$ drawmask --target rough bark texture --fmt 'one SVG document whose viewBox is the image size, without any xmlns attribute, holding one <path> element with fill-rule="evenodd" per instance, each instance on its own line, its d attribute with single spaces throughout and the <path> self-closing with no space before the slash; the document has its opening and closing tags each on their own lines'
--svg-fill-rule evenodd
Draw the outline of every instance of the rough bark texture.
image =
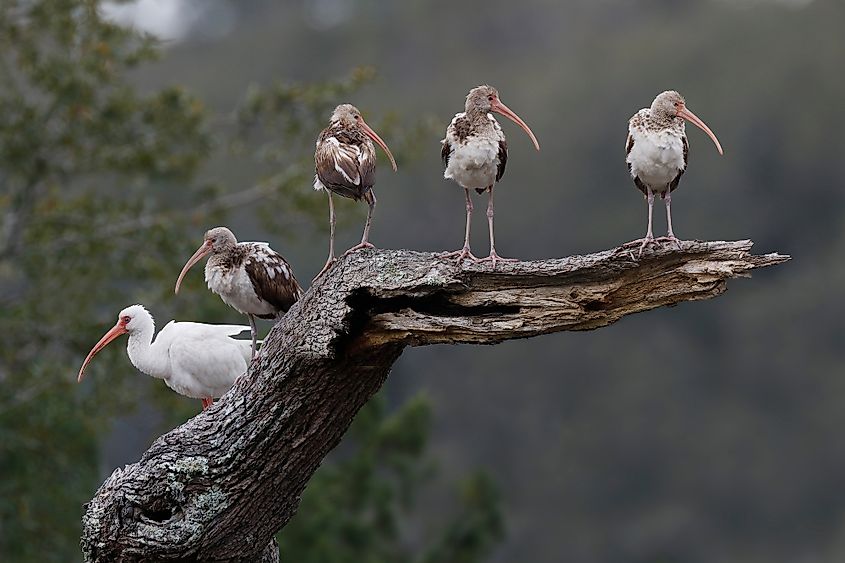
<svg viewBox="0 0 845 563">
<path fill-rule="evenodd" d="M 322 277 L 272 330 L 258 359 L 230 393 L 208 410 L 156 440 L 138 462 L 114 471 L 87 506 L 83 521 L 82 547 L 86 561 L 279 561 L 279 554 L 272 537 L 294 515 L 304 487 L 327 453 L 337 444 L 362 405 L 380 388 L 404 347 L 440 343 L 490 344 L 564 330 L 591 330 L 611 324 L 622 316 L 684 301 L 708 299 L 725 291 L 727 279 L 748 276 L 750 270 L 785 262 L 790 257 L 776 254 L 750 255 L 751 241 L 729 242 L 685 242 L 682 250 L 659 249 L 636 260 L 631 252 L 620 248 L 590 255 L 531 262 L 507 263 L 492 271 L 489 265 L 465 265 L 462 269 L 431 254 L 405 251 L 365 251 L 348 256 Z"/>
</svg>

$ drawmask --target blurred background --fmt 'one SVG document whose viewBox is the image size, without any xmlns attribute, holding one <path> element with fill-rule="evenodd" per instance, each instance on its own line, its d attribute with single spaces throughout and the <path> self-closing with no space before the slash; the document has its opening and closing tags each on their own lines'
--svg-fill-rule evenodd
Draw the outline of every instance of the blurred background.
<svg viewBox="0 0 845 563">
<path fill-rule="evenodd" d="M 78 542 L 83 505 L 115 467 L 136 461 L 154 438 L 198 413 L 200 406 L 132 368 L 121 340 L 96 358 L 81 386 L 74 379 L 84 356 L 125 305 L 143 302 L 163 326 L 169 319 L 238 323 L 244 320 L 203 287 L 202 273 L 193 271 L 178 299 L 171 293 L 176 276 L 209 227 L 227 223 L 242 240 L 267 240 L 290 261 L 304 286 L 323 264 L 328 243 L 326 197 L 311 190 L 314 140 L 336 103 L 355 103 L 396 154 L 400 171 L 392 174 L 381 152 L 372 242 L 391 249 L 452 250 L 461 246 L 464 212 L 461 188 L 442 179 L 439 139 L 470 88 L 488 82 L 533 129 L 543 148 L 538 154 L 515 124 L 502 123 L 511 147 L 507 173 L 497 190 L 497 248 L 503 256 L 536 259 L 604 250 L 643 235 L 647 209 L 623 162 L 627 119 L 665 89 L 678 89 L 726 147 L 721 158 L 701 131 L 689 127 L 690 163 L 673 203 L 675 230 L 680 238 L 712 240 L 754 239 L 757 252 L 791 253 L 793 262 L 737 282 L 719 299 L 636 315 L 597 332 L 560 334 L 488 347 L 436 347 L 406 350 L 379 396 L 358 417 L 351 432 L 311 481 L 298 514 L 279 536 L 285 561 L 383 561 L 672 563 L 836 562 L 845 560 L 845 441 L 845 385 L 842 348 L 845 269 L 843 142 L 845 83 L 845 4 L 839 0 L 490 0 L 486 2 L 338 0 L 139 0 L 135 2 L 8 0 L 0 7 L 0 561 L 80 561 Z M 359 238 L 366 207 L 345 201 L 339 203 L 339 247 L 352 246 Z M 477 212 L 473 242 L 477 254 L 487 255 L 484 215 Z M 666 231 L 662 207 L 657 205 L 655 233 Z"/>
</svg>

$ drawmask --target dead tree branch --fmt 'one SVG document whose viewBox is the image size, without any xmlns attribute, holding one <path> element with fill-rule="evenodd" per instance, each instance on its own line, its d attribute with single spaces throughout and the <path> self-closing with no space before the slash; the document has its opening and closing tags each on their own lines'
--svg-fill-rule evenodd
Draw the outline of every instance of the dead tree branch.
<svg viewBox="0 0 845 563">
<path fill-rule="evenodd" d="M 639 261 L 623 248 L 561 259 L 503 264 L 492 272 L 489 265 L 460 267 L 426 253 L 386 250 L 361 252 L 347 257 L 316 283 L 270 333 L 258 359 L 230 392 L 212 408 L 156 440 L 138 462 L 114 471 L 87 506 L 82 541 L 85 561 L 268 561 L 279 559 L 271 537 L 292 518 L 307 482 L 330 450 L 338 443 L 359 409 L 383 384 L 390 369 L 405 347 L 442 343 L 490 344 L 565 330 L 591 330 L 611 324 L 626 315 L 680 302 L 708 299 L 725 292 L 727 279 L 749 276 L 751 270 L 786 262 L 790 257 L 777 254 L 751 255 L 752 241 L 686 243 L 681 251 L 663 249 L 648 253 Z"/>
</svg>

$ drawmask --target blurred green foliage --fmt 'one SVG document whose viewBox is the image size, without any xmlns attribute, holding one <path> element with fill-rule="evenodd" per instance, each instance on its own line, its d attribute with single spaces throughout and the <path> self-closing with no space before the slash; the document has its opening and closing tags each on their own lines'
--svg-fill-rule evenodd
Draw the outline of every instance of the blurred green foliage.
<svg viewBox="0 0 845 563">
<path fill-rule="evenodd" d="M 326 204 L 307 189 L 313 170 L 313 141 L 334 104 L 374 77 L 371 69 L 356 70 L 347 80 L 322 84 L 249 87 L 234 114 L 217 115 L 181 86 L 166 86 L 146 92 L 132 81 L 132 72 L 160 55 L 154 39 L 103 19 L 97 0 L 8 0 L 0 8 L 0 335 L 0 560 L 44 562 L 76 560 L 82 506 L 111 467 L 99 467 L 100 444 L 116 414 L 127 414 L 144 400 L 129 374 L 135 374 L 119 344 L 96 359 L 82 386 L 75 383 L 77 364 L 122 307 L 136 301 L 148 304 L 155 316 L 165 300 L 171 313 L 202 321 L 223 320 L 228 312 L 203 291 L 187 292 L 177 300 L 171 296 L 174 274 L 208 227 L 224 218 L 228 211 L 262 201 L 260 215 L 269 229 L 282 232 L 289 221 L 311 221 Z M 397 506 L 404 506 L 422 477 L 414 469 L 423 456 L 428 419 L 425 403 L 417 400 L 396 416 L 386 419 L 381 404 L 368 408 L 342 466 L 356 469 L 360 482 L 328 463 L 310 489 L 290 540 L 281 538 L 293 560 L 307 560 L 313 546 L 295 539 L 325 535 L 325 527 L 369 538 L 354 549 L 356 560 L 388 561 L 400 551 L 388 547 L 397 537 Z M 494 491 L 487 486 L 483 503 L 467 502 L 463 508 L 481 519 L 468 533 L 482 537 L 477 562 L 499 535 Z M 212 155 L 248 169 L 253 185 L 237 190 L 203 178 Z M 162 412 L 161 432 L 195 414 L 196 406 L 159 386 L 151 396 Z M 407 143 L 399 142 L 395 152 L 402 154 L 421 125 L 411 124 Z M 313 547 L 334 562 L 330 544 Z M 198 289 L 198 275 L 187 283 Z M 381 481 L 386 473 L 396 482 Z"/>
<path fill-rule="evenodd" d="M 0 552 L 9 561 L 65 561 L 78 550 L 78 522 L 82 503 L 98 482 L 97 449 L 99 433 L 107 429 L 109 417 L 130 406 L 121 378 L 110 378 L 107 384 L 76 388 L 72 369 L 85 345 L 105 323 L 98 304 L 110 298 L 132 299 L 134 283 L 150 279 L 158 261 L 176 251 L 173 235 L 181 229 L 160 226 L 144 233 L 145 251 L 140 253 L 131 237 L 101 236 L 98 231 L 164 207 L 151 188 L 154 183 L 182 186 L 210 151 L 204 111 L 200 102 L 176 87 L 143 96 L 127 81 L 126 71 L 154 56 L 151 40 L 101 20 L 95 2 L 4 2 L 0 7 L 0 173 L 2 183 L 0 239 L 0 380 L 4 389 L 0 401 Z"/>
<path fill-rule="evenodd" d="M 507 173 L 497 191 L 496 226 L 501 253 L 525 259 L 593 252 L 642 235 L 646 208 L 624 165 L 625 121 L 663 89 L 675 88 L 720 137 L 726 153 L 720 157 L 699 130 L 690 129 L 690 167 L 674 200 L 675 231 L 684 239 L 754 239 L 757 252 L 790 252 L 793 262 L 736 283 L 719 299 L 636 315 L 599 332 L 547 336 L 488 348 L 436 347 L 407 350 L 386 383 L 392 398 L 425 391 L 433 407 L 430 447 L 440 462 L 439 471 L 426 477 L 409 521 L 435 522 L 454 497 L 453 485 L 480 464 L 499 482 L 508 534 L 492 557 L 495 561 L 647 563 L 767 563 L 778 561 L 836 562 L 845 559 L 845 455 L 840 432 L 845 423 L 845 357 L 842 353 L 845 269 L 845 180 L 841 174 L 845 51 L 845 3 L 840 0 L 491 0 L 484 3 L 425 0 L 219 1 L 187 2 L 194 7 L 227 4 L 235 13 L 224 33 L 207 35 L 204 22 L 157 60 L 137 35 L 126 40 L 145 64 L 113 68 L 113 82 L 100 96 L 127 86 L 138 104 L 154 104 L 165 91 L 185 112 L 202 96 L 195 146 L 169 146 L 183 164 L 138 169 L 117 141 L 103 148 L 126 169 L 88 167 L 85 175 L 60 174 L 37 185 L 38 213 L 8 213 L 27 206 L 26 171 L 67 165 L 68 153 L 38 144 L 69 126 L 60 111 L 51 115 L 49 128 L 27 127 L 20 111 L 0 110 L 0 248 L 12 230 L 26 236 L 13 257 L 0 257 L 0 462 L 2 466 L 0 538 L 19 536 L 42 560 L 74 552 L 80 504 L 116 464 L 134 460 L 152 438 L 197 412 L 197 406 L 134 372 L 118 343 L 98 357 L 82 386 L 70 386 L 84 354 L 130 300 L 146 302 L 161 323 L 172 317 L 236 323 L 242 319 L 202 287 L 202 275 L 193 271 L 177 300 L 171 296 L 173 279 L 207 227 L 224 220 L 242 237 L 266 237 L 292 261 L 302 282 L 323 266 L 327 203 L 310 189 L 313 141 L 334 101 L 317 91 L 301 106 L 290 99 L 314 84 L 342 89 L 356 80 L 355 65 L 373 65 L 379 76 L 345 91 L 398 156 L 399 174 L 379 169 L 373 240 L 378 245 L 426 250 L 453 250 L 463 235 L 464 202 L 460 188 L 443 180 L 438 140 L 470 87 L 489 82 L 531 126 L 542 144 L 538 154 L 513 123 L 502 122 L 510 147 Z M 17 43 L 5 30 L 0 37 L 0 98 L 5 107 L 35 106 L 43 120 L 52 98 L 28 83 Z M 150 131 L 139 120 L 98 121 L 154 148 L 157 139 L 177 141 L 180 130 Z M 361 205 L 338 201 L 339 239 L 357 242 L 363 216 Z M 4 26 L 29 10 L 71 4 L 56 2 L 0 2 Z M 483 199 L 477 199 L 472 246 L 487 248 Z M 331 460 L 346 463 L 354 456 L 343 445 Z M 433 553 L 443 534 L 430 532 L 426 551 Z M 192 152 L 208 154 L 186 175 Z M 278 106 L 308 123 L 287 123 Z M 86 72 L 73 66 L 64 79 Z M 666 226 L 657 212 L 656 233 Z M 73 48 L 52 55 L 70 58 Z"/>
<path fill-rule="evenodd" d="M 307 487 L 297 514 L 278 538 L 282 557 L 305 563 L 381 563 L 396 562 L 443 563 L 470 563 L 484 560 L 503 534 L 503 520 L 499 511 L 498 494 L 486 474 L 478 473 L 465 478 L 459 496 L 459 505 L 451 517 L 440 513 L 436 519 L 436 529 L 426 534 L 416 533 L 403 526 L 434 466 L 424 455 L 430 423 L 429 401 L 421 397 L 412 398 L 396 413 L 388 415 L 384 398 L 376 397 L 359 413 L 333 463 L 320 469 Z"/>
<path fill-rule="evenodd" d="M 647 563 L 755 563 L 845 560 L 845 451 L 840 430 L 845 426 L 845 356 L 842 352 L 845 269 L 845 177 L 842 173 L 845 77 L 839 70 L 845 60 L 845 3 L 840 0 L 491 0 L 485 3 L 424 0 L 401 2 L 303 0 L 296 3 L 254 2 L 225 38 L 185 41 L 160 76 L 180 75 L 187 83 L 210 87 L 209 73 L 197 61 L 213 61 L 233 76 L 255 76 L 254 67 L 309 79 L 340 75 L 351 64 L 375 64 L 381 80 L 358 96 L 361 107 L 396 107 L 407 116 L 433 111 L 444 124 L 461 107 L 468 88 L 485 82 L 497 86 L 503 101 L 530 124 L 543 148 L 537 154 L 515 124 L 501 120 L 510 148 L 507 173 L 497 189 L 496 226 L 499 251 L 505 256 L 533 259 L 594 252 L 643 235 L 647 210 L 623 163 L 627 119 L 663 89 L 676 89 L 719 136 L 726 153 L 720 157 L 700 130 L 689 127 L 690 164 L 673 201 L 676 234 L 687 239 L 717 240 L 754 239 L 756 251 L 792 253 L 793 262 L 735 283 L 719 299 L 636 315 L 593 333 L 552 335 L 488 348 L 431 347 L 406 350 L 387 383 L 394 394 L 427 391 L 436 411 L 432 445 L 443 462 L 441 487 L 479 462 L 500 482 L 509 535 L 495 555 L 497 561 Z M 420 152 L 420 166 L 400 166 L 400 175 L 380 175 L 373 241 L 401 248 L 440 250 L 457 248 L 463 233 L 464 201 L 459 187 L 443 180 L 438 145 L 442 127 Z M 483 198 L 477 198 L 472 243 L 477 252 L 487 248 Z M 439 511 L 438 485 L 421 503 L 431 515 Z M 253 68 L 240 70 L 244 52 L 255 58 Z M 654 216 L 657 233 L 666 228 L 662 209 Z M 302 243 L 302 253 L 314 253 L 313 244 Z M 337 11 L 320 20 L 327 5 Z"/>
</svg>

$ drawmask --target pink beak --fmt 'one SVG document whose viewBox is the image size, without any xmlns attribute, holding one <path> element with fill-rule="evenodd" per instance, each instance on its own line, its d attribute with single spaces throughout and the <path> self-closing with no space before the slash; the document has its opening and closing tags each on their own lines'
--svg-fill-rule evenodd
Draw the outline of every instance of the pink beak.
<svg viewBox="0 0 845 563">
<path fill-rule="evenodd" d="M 359 122 L 360 125 L 366 134 L 378 144 L 380 145 L 387 155 L 391 163 L 394 173 L 397 169 L 397 166 L 393 156 L 387 145 L 373 129 L 361 118 Z"/>
<path fill-rule="evenodd" d="M 81 382 L 84 376 L 84 371 L 87 366 L 94 356 L 112 341 L 121 335 L 128 332 L 125 327 L 125 325 L 122 321 L 118 321 L 118 323 L 103 336 L 90 351 L 82 365 L 78 373 L 78 382 Z"/>
<path fill-rule="evenodd" d="M 692 123 L 704 131 L 711 139 L 714 143 L 720 155 L 723 155 L 723 150 L 720 143 L 715 135 L 709 127 L 699 118 L 692 112 L 683 105 L 677 112 L 677 116 L 678 116 Z"/>
<path fill-rule="evenodd" d="M 185 276 L 191 267 L 212 251 L 212 245 L 211 241 L 205 241 L 189 259 L 183 267 L 177 280 L 175 287 L 175 293 L 178 294 L 180 286 Z"/>
<path fill-rule="evenodd" d="M 497 98 L 495 98 L 491 103 L 491 110 L 507 117 L 519 125 L 528 135 L 531 139 L 537 151 L 541 150 L 539 144 L 534 134 L 524 121 Z"/>
</svg>

